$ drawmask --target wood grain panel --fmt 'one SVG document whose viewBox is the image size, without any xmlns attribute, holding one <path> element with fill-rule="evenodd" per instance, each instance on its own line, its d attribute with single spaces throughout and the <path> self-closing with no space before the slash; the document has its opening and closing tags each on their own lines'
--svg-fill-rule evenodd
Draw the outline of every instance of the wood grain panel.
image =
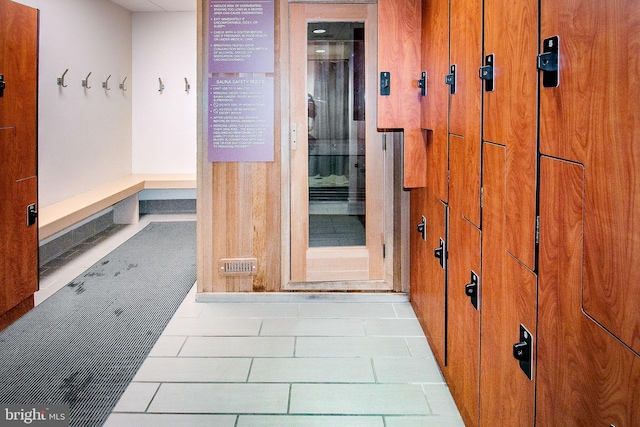
<svg viewBox="0 0 640 427">
<path fill-rule="evenodd" d="M 585 256 L 584 309 L 600 323 L 634 350 L 640 354 L 640 271 L 637 261 L 640 249 L 640 109 L 640 9 L 636 1 L 624 0 L 591 3 L 575 0 L 567 0 L 560 2 L 542 1 L 542 33 L 544 37 L 560 35 L 560 87 L 552 89 L 541 89 L 541 149 L 543 153 L 579 162 L 585 165 Z"/>
<path fill-rule="evenodd" d="M 534 426 L 535 383 L 527 378 L 512 355 L 512 347 L 519 339 L 519 325 L 523 324 L 536 337 L 536 278 L 534 274 L 505 251 L 505 214 L 506 193 L 505 174 L 507 157 L 505 147 L 484 143 L 483 147 L 484 193 L 482 243 L 482 277 L 481 286 L 482 334 L 480 364 L 480 426 L 490 426 L 498 424 L 502 426 Z M 552 423 L 538 425 L 557 425 Z"/>
<path fill-rule="evenodd" d="M 411 286 L 410 292 L 412 305 L 428 340 L 435 357 L 442 370 L 445 366 L 446 360 L 445 348 L 446 344 L 446 278 L 445 271 L 434 256 L 433 250 L 439 246 L 440 239 L 446 240 L 446 221 L 447 207 L 427 189 L 413 189 L 410 196 L 410 220 L 411 232 L 410 236 L 411 258 L 410 278 Z M 423 241 L 416 228 L 424 214 L 426 221 L 426 241 Z"/>
<path fill-rule="evenodd" d="M 422 0 L 378 0 L 378 72 L 386 71 L 391 73 L 390 96 L 378 96 L 377 126 L 381 129 L 404 129 L 404 185 L 407 189 L 426 186 L 426 155 L 425 142 L 420 131 L 420 92 L 416 82 L 420 78 L 421 14 Z"/>
<path fill-rule="evenodd" d="M 537 70 L 536 66 L 538 29 L 538 0 L 498 0 L 485 3 L 484 27 L 485 41 L 485 54 L 495 54 L 494 77 L 495 91 L 484 93 L 484 119 L 483 140 L 507 146 L 506 241 L 507 250 L 532 269 L 534 268 L 535 248 L 537 135 Z"/>
<path fill-rule="evenodd" d="M 481 153 L 481 81 L 478 76 L 478 70 L 482 63 L 482 8 L 483 2 L 479 0 L 450 0 L 450 63 L 456 65 L 456 93 L 450 96 L 450 115 L 449 130 L 450 134 L 464 137 L 464 149 L 463 163 L 464 167 L 460 170 L 463 176 L 465 194 L 462 199 L 461 214 L 476 226 L 480 228 L 480 181 Z"/>
<path fill-rule="evenodd" d="M 427 166 L 427 185 L 434 196 L 446 202 L 448 201 L 448 180 L 447 176 L 448 168 L 448 108 L 449 92 L 448 87 L 444 82 L 445 77 L 449 72 L 449 43 L 448 39 L 449 25 L 449 7 L 448 0 L 423 0 L 422 9 L 422 70 L 427 72 L 427 83 L 426 94 L 421 100 L 421 126 L 425 131 Z"/>
<path fill-rule="evenodd" d="M 582 312 L 581 302 L 583 279 L 583 268 L 587 268 L 586 248 L 583 243 L 588 231 L 582 226 L 586 213 L 586 168 L 569 162 L 542 157 L 541 161 L 540 228 L 540 261 L 538 365 L 538 407 L 536 418 L 539 425 L 599 425 L 634 426 L 640 419 L 640 396 L 637 392 L 640 381 L 640 358 Z"/>
</svg>

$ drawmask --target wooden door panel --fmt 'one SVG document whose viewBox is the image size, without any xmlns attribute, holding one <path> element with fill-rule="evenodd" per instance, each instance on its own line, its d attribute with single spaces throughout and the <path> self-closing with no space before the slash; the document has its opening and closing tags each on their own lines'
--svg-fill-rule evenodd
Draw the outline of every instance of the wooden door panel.
<svg viewBox="0 0 640 427">
<path fill-rule="evenodd" d="M 637 260 L 640 249 L 640 113 L 640 69 L 637 62 L 640 51 L 640 8 L 635 0 L 616 0 L 588 3 L 576 0 L 565 0 L 561 2 L 542 1 L 542 37 L 558 35 L 560 39 L 560 86 L 552 89 L 541 88 L 541 151 L 545 154 L 582 163 L 585 167 L 585 204 L 584 229 L 585 262 L 583 303 L 585 311 L 635 351 L 640 354 L 640 271 Z"/>
<path fill-rule="evenodd" d="M 535 383 L 526 376 L 513 356 L 513 345 L 519 340 L 519 324 L 524 325 L 535 338 L 536 331 L 536 276 L 506 251 L 504 246 L 506 189 L 505 181 L 507 156 L 505 147 L 484 143 L 483 148 L 483 195 L 482 266 L 481 296 L 482 318 L 482 334 L 480 358 L 480 426 L 491 426 L 497 425 L 506 426 L 534 426 Z"/>
<path fill-rule="evenodd" d="M 426 130 L 427 155 L 427 183 L 433 195 L 443 201 L 448 202 L 448 181 L 447 177 L 448 151 L 448 86 L 443 82 L 448 72 L 449 41 L 448 43 L 449 7 L 448 0 L 423 0 L 422 7 L 422 71 L 427 72 L 426 85 L 426 94 L 421 99 L 421 127 Z"/>
<path fill-rule="evenodd" d="M 462 416 L 467 426 L 478 426 L 480 335 L 480 304 L 476 310 L 465 292 L 466 285 L 471 283 L 471 276 L 472 272 L 480 278 L 480 231 L 461 216 L 461 212 L 451 207 L 449 216 L 448 281 L 448 288 L 447 299 L 448 309 L 451 314 L 448 318 L 447 351 L 447 367 L 445 377 Z"/>
<path fill-rule="evenodd" d="M 449 133 L 464 138 L 465 151 L 462 169 L 465 195 L 462 199 L 462 215 L 477 227 L 480 227 L 480 186 L 481 146 L 480 125 L 481 81 L 478 75 L 478 71 L 482 61 L 482 0 L 450 0 L 450 63 L 456 65 L 456 93 L 450 96 L 450 114 Z"/>
<path fill-rule="evenodd" d="M 485 3 L 484 27 L 485 41 L 485 54 L 494 54 L 494 92 L 484 92 L 483 139 L 507 147 L 506 182 L 506 249 L 533 270 L 534 266 L 535 248 L 536 194 L 537 130 L 537 70 L 536 66 L 538 29 L 538 0 L 498 0 Z"/>
<path fill-rule="evenodd" d="M 378 5 L 378 72 L 390 72 L 390 94 L 386 96 L 378 95 L 378 129 L 404 129 L 404 187 L 409 188 L 424 187 L 426 183 L 426 157 L 425 142 L 420 131 L 420 91 L 416 83 L 420 77 L 421 15 L 422 0 L 379 0 Z"/>
<path fill-rule="evenodd" d="M 411 190 L 410 209 L 410 215 L 412 231 L 410 235 L 411 255 L 411 267 L 410 271 L 411 289 L 411 301 L 421 325 L 427 337 L 435 357 L 440 367 L 444 369 L 446 362 L 446 335 L 447 331 L 446 320 L 446 271 L 440 264 L 438 259 L 434 257 L 434 249 L 440 247 L 440 241 L 446 241 L 446 223 L 447 207 L 440 200 L 433 196 L 427 188 Z M 426 221 L 426 240 L 422 240 L 422 236 L 417 231 L 417 224 L 421 223 L 423 214 Z"/>
<path fill-rule="evenodd" d="M 538 398 L 536 419 L 539 425 L 598 425 L 633 426 L 640 420 L 640 396 L 637 392 L 640 381 L 640 358 L 586 315 L 581 306 L 583 280 L 588 279 L 582 274 L 588 260 L 583 240 L 587 238 L 587 229 L 582 227 L 586 215 L 586 167 L 560 160 L 543 157 L 541 161 L 540 214 L 540 264 L 538 352 L 537 368 Z"/>
</svg>

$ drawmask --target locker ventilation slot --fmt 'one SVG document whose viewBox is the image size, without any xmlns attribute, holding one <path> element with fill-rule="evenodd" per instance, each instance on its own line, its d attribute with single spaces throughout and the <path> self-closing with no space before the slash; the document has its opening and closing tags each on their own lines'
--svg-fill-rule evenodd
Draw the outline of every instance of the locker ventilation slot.
<svg viewBox="0 0 640 427">
<path fill-rule="evenodd" d="M 224 258 L 219 260 L 219 274 L 225 276 L 234 276 L 255 275 L 257 272 L 257 258 Z"/>
</svg>

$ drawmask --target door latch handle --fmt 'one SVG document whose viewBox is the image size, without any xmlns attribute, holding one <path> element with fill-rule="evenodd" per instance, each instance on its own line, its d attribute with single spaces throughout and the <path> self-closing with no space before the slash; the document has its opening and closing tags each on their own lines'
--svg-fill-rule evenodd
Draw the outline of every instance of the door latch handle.
<svg viewBox="0 0 640 427">
<path fill-rule="evenodd" d="M 417 225 L 417 229 L 418 233 L 421 233 L 422 240 L 425 241 L 426 241 L 426 219 L 424 215 L 422 217 L 422 222 Z"/>
<path fill-rule="evenodd" d="M 477 275 L 472 269 L 471 274 L 471 282 L 465 286 L 465 293 L 470 299 L 471 303 L 476 310 L 478 310 L 478 304 L 479 280 Z"/>
<path fill-rule="evenodd" d="M 445 78 L 445 84 L 449 85 L 450 87 L 450 94 L 452 95 L 456 93 L 456 66 L 455 64 L 450 66 L 450 74 L 446 75 Z"/>
<path fill-rule="evenodd" d="M 35 224 L 38 216 L 38 213 L 36 209 L 36 205 L 35 204 L 31 204 L 27 206 L 27 226 L 31 226 Z"/>
<path fill-rule="evenodd" d="M 6 87 L 6 84 L 4 79 L 4 75 L 0 75 L 0 98 L 4 96 L 4 91 Z"/>
<path fill-rule="evenodd" d="M 440 237 L 440 245 L 439 247 L 434 249 L 434 257 L 439 259 L 440 266 L 444 269 L 446 264 L 446 249 L 444 240 Z"/>
<path fill-rule="evenodd" d="M 518 360 L 520 367 L 530 380 L 532 379 L 532 337 L 529 331 L 521 324 L 520 327 L 520 341 L 513 345 L 513 355 L 516 360 Z"/>
</svg>

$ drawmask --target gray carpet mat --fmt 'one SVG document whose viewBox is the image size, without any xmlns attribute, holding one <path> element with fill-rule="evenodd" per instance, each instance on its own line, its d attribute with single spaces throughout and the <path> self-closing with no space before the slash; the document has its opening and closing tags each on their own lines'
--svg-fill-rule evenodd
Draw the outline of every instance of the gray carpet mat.
<svg viewBox="0 0 640 427">
<path fill-rule="evenodd" d="M 192 221 L 151 223 L 85 272 L 0 333 L 0 404 L 64 404 L 70 406 L 70 426 L 101 426 L 108 416 L 165 327 L 196 280 L 196 224 Z"/>
</svg>

